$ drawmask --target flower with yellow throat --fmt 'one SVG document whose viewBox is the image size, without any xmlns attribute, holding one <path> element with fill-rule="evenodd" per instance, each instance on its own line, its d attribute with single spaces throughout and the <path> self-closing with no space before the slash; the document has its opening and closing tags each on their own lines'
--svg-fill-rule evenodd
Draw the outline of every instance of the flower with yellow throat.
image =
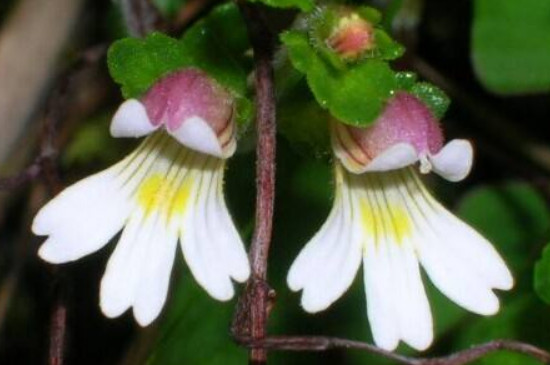
<svg viewBox="0 0 550 365">
<path fill-rule="evenodd" d="M 232 279 L 241 282 L 247 281 L 250 271 L 246 252 L 226 206 L 223 194 L 224 161 L 233 154 L 236 149 L 234 111 L 235 107 L 232 95 L 202 71 L 190 68 L 171 73 L 160 80 L 139 100 L 133 99 L 125 101 L 116 112 L 111 125 L 111 134 L 115 137 L 140 137 L 148 135 L 135 151 L 118 163 L 67 188 L 40 210 L 34 220 L 32 229 L 35 234 L 48 237 L 39 250 L 39 256 L 47 262 L 58 264 L 77 260 L 100 249 L 122 230 L 118 244 L 109 260 L 101 283 L 100 304 L 103 314 L 115 318 L 131 308 L 138 323 L 144 326 L 152 322 L 159 314 L 166 300 L 172 268 L 179 242 L 185 260 L 197 282 L 214 298 L 222 301 L 229 300 L 234 294 Z"/>
<path fill-rule="evenodd" d="M 362 263 L 368 316 L 375 344 L 385 349 L 394 350 L 401 340 L 419 351 L 428 348 L 433 340 L 433 320 L 420 272 L 421 266 L 437 288 L 455 303 L 470 311 L 483 315 L 491 315 L 499 310 L 499 301 L 493 289 L 508 290 L 513 286 L 513 279 L 506 265 L 494 248 L 487 240 L 437 202 L 424 185 L 413 165 L 419 163 L 421 173 L 433 172 L 450 181 L 459 181 L 465 178 L 471 169 L 473 153 L 471 144 L 465 140 L 452 140 L 444 146 L 442 131 L 429 109 L 413 95 L 400 91 L 390 101 L 372 127 L 356 128 L 334 121 L 331 126 L 332 147 L 336 157 L 335 168 L 336 191 L 333 208 L 326 222 L 316 234 L 305 246 L 291 267 L 287 280 L 291 290 L 302 291 L 302 307 L 310 313 L 324 310 L 340 297 L 350 286 Z"/>
</svg>

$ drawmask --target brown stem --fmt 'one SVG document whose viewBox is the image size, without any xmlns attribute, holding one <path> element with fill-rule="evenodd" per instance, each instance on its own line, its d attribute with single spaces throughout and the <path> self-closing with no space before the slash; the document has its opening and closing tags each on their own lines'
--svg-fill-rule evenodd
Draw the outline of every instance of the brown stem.
<svg viewBox="0 0 550 365">
<path fill-rule="evenodd" d="M 250 339 L 240 339 L 240 344 L 252 348 L 257 348 L 282 351 L 310 351 L 315 352 L 336 349 L 354 349 L 369 352 L 394 361 L 399 364 L 414 365 L 461 365 L 469 363 L 491 353 L 504 350 L 523 354 L 538 360 L 546 364 L 550 363 L 550 353 L 542 349 L 532 345 L 516 341 L 508 340 L 495 340 L 463 350 L 447 356 L 430 358 L 414 358 L 401 355 L 381 349 L 373 345 L 367 343 L 351 340 L 333 337 L 311 336 L 271 336 L 259 341 Z"/>
<path fill-rule="evenodd" d="M 266 26 L 259 7 L 246 3 L 239 3 L 240 9 L 247 26 L 250 40 L 253 49 L 255 62 L 256 111 L 257 143 L 257 170 L 256 223 L 249 254 L 251 265 L 252 275 L 239 304 L 236 315 L 235 324 L 233 331 L 236 337 L 249 333 L 253 339 L 263 339 L 266 335 L 266 330 L 270 301 L 272 294 L 266 281 L 267 275 L 268 257 L 272 234 L 273 211 L 275 186 L 276 116 L 275 103 L 274 80 L 272 63 L 273 55 L 273 38 Z M 267 352 L 261 348 L 251 349 L 249 360 L 250 364 L 265 364 L 267 360 Z"/>
<path fill-rule="evenodd" d="M 55 286 L 55 300 L 50 319 L 50 343 L 48 357 L 48 365 L 63 365 L 65 358 L 67 331 L 67 308 L 65 291 L 66 289 L 66 284 L 62 278 L 58 278 L 59 280 Z M 58 272 L 58 270 L 54 270 L 54 275 L 61 276 Z"/>
<path fill-rule="evenodd" d="M 143 37 L 152 31 L 161 28 L 162 19 L 156 8 L 151 4 L 149 0 L 121 0 L 120 3 L 125 22 L 126 27 L 131 37 Z"/>
<path fill-rule="evenodd" d="M 39 161 L 35 161 L 35 162 L 16 175 L 3 178 L 0 178 L 0 190 L 12 190 L 20 187 L 31 181 L 35 180 L 40 176 L 41 172 L 41 165 Z"/>
<path fill-rule="evenodd" d="M 0 178 L 0 190 L 11 190 L 19 188 L 30 182 L 37 180 L 40 177 L 44 177 L 51 191 L 55 192 L 59 191 L 61 187 L 57 178 L 54 172 L 55 158 L 57 155 L 56 138 L 57 134 L 58 122 L 63 119 L 70 96 L 70 90 L 77 82 L 75 81 L 88 67 L 96 65 L 101 58 L 105 55 L 107 48 L 105 45 L 101 44 L 89 48 L 82 53 L 79 58 L 72 67 L 59 77 L 55 87 L 45 107 L 43 127 L 40 136 L 40 146 L 38 154 L 33 163 L 16 175 L 3 178 Z"/>
</svg>

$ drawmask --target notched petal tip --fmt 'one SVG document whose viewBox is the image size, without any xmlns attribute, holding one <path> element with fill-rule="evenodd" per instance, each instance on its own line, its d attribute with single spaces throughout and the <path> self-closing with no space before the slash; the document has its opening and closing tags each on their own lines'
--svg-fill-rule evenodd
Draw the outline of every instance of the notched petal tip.
<svg viewBox="0 0 550 365">
<path fill-rule="evenodd" d="M 210 288 L 204 287 L 205 289 L 211 297 L 219 301 L 226 302 L 231 300 L 234 296 L 234 289 L 232 284 L 223 290 L 214 290 Z"/>
<path fill-rule="evenodd" d="M 133 312 L 134 317 L 136 321 L 141 327 L 145 327 L 149 326 L 152 322 L 156 320 L 160 314 L 160 312 L 156 311 L 152 311 L 138 310 L 137 307 L 134 307 Z"/>
<path fill-rule="evenodd" d="M 60 264 L 68 262 L 73 261 L 68 259 L 60 249 L 47 241 L 41 245 L 38 251 L 38 256 L 43 260 L 49 263 L 54 264 Z"/>
<path fill-rule="evenodd" d="M 110 128 L 111 135 L 116 138 L 123 137 L 131 137 L 135 138 L 142 137 L 151 133 L 159 127 L 153 125 L 148 116 L 144 105 L 139 101 L 135 99 L 129 99 L 122 103 L 113 117 Z"/>
<path fill-rule="evenodd" d="M 226 151 L 224 152 L 217 136 L 212 128 L 208 124 L 206 121 L 199 117 L 195 116 L 187 119 L 180 125 L 178 129 L 172 131 L 168 131 L 176 140 L 185 146 L 197 151 L 220 158 L 227 158 L 235 151 Z"/>
<path fill-rule="evenodd" d="M 469 141 L 461 139 L 455 139 L 446 144 L 438 153 L 429 157 L 429 159 L 433 167 L 433 171 L 435 172 L 447 180 L 453 182 L 457 182 L 462 180 L 468 176 L 471 170 L 473 163 L 473 149 L 472 145 Z"/>
<path fill-rule="evenodd" d="M 329 308 L 330 306 L 337 298 L 331 301 L 322 300 L 322 299 L 316 296 L 309 291 L 304 290 L 304 293 L 302 294 L 301 305 L 303 309 L 307 312 L 312 314 L 320 312 L 325 310 Z"/>
<path fill-rule="evenodd" d="M 250 266 L 248 260 L 246 260 L 246 264 L 242 264 L 233 272 L 231 276 L 236 282 L 241 283 L 245 283 L 249 278 L 251 274 Z"/>
</svg>

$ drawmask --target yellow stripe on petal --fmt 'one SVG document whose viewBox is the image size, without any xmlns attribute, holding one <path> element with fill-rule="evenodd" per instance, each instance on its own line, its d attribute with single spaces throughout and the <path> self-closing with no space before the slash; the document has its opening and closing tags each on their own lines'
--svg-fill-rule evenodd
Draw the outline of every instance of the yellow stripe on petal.
<svg viewBox="0 0 550 365">
<path fill-rule="evenodd" d="M 403 207 L 399 206 L 390 206 L 389 208 L 392 219 L 394 230 L 394 232 L 396 239 L 399 243 L 402 242 L 405 237 L 410 236 L 412 229 L 412 225 L 409 217 L 407 213 Z"/>
<path fill-rule="evenodd" d="M 361 226 L 362 226 L 368 236 L 369 235 L 375 234 L 376 230 L 376 222 L 375 218 L 373 214 L 372 207 L 367 199 L 362 199 L 360 205 Z"/>
<path fill-rule="evenodd" d="M 170 213 L 173 214 L 183 215 L 185 212 L 189 203 L 194 181 L 191 175 L 184 179 L 182 184 L 177 191 L 177 192 L 173 201 L 173 204 L 170 210 Z"/>
<path fill-rule="evenodd" d="M 394 238 L 396 243 L 400 244 L 405 238 L 411 236 L 413 229 L 413 225 L 406 209 L 400 205 L 389 203 L 380 206 L 376 203 L 367 198 L 362 198 L 359 204 L 359 208 L 361 220 L 361 225 L 367 235 L 372 235 L 379 231 L 385 230 L 388 235 Z M 372 195 L 370 198 L 374 198 Z"/>
<path fill-rule="evenodd" d="M 193 185 L 193 179 L 189 176 L 184 179 L 179 185 L 172 180 L 161 174 L 153 174 L 145 179 L 142 183 L 138 191 L 137 198 L 139 206 L 144 210 L 146 217 L 155 212 L 164 211 L 170 217 L 174 214 L 183 214 L 187 208 Z"/>
<path fill-rule="evenodd" d="M 145 212 L 146 216 L 159 209 L 161 202 L 165 200 L 170 195 L 168 194 L 169 188 L 165 181 L 165 177 L 159 174 L 155 174 L 146 178 L 139 188 L 137 196 L 139 204 Z"/>
</svg>

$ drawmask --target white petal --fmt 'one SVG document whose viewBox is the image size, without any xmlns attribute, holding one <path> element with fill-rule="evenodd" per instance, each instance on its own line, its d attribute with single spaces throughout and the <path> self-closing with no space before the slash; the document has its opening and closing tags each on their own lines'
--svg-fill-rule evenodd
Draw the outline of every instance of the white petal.
<svg viewBox="0 0 550 365">
<path fill-rule="evenodd" d="M 129 99 L 122 103 L 113 117 L 110 128 L 110 132 L 113 137 L 141 137 L 149 134 L 156 130 L 159 127 L 153 125 L 148 116 L 144 105 L 136 99 Z"/>
<path fill-rule="evenodd" d="M 399 331 L 399 318 L 395 315 L 395 311 L 394 307 L 397 301 L 396 290 L 393 286 L 391 268 L 389 264 L 387 255 L 376 254 L 376 250 L 371 249 L 366 252 L 364 259 L 364 281 L 367 303 L 367 313 L 374 341 L 376 345 L 389 351 L 393 350 L 398 346 L 400 338 Z"/>
<path fill-rule="evenodd" d="M 185 120 L 177 130 L 172 131 L 168 131 L 174 138 L 182 144 L 192 149 L 200 152 L 218 157 L 224 157 L 223 152 L 216 134 L 206 121 L 199 117 L 194 116 Z"/>
<path fill-rule="evenodd" d="M 214 167 L 219 170 L 215 174 L 215 179 L 212 183 L 211 190 L 209 194 L 207 218 L 212 244 L 216 245 L 222 254 L 222 258 L 227 261 L 228 271 L 232 278 L 241 283 L 246 281 L 250 275 L 250 266 L 244 245 L 227 209 L 223 194 L 223 184 L 224 162 L 218 161 L 219 167 Z"/>
<path fill-rule="evenodd" d="M 393 186 L 383 181 L 382 173 L 370 177 L 368 197 L 367 201 L 371 207 L 371 216 L 376 222 L 376 242 L 367 246 L 365 254 L 365 278 L 368 312 L 375 341 L 380 346 L 390 350 L 394 350 L 400 339 L 419 351 L 423 350 L 430 346 L 433 339 L 433 326 L 430 308 L 421 278 L 418 261 L 411 240 L 410 232 L 395 233 L 401 229 L 395 226 L 398 217 L 393 209 L 404 209 L 400 200 L 400 196 Z M 409 219 L 405 216 L 399 219 Z"/>
<path fill-rule="evenodd" d="M 362 233 L 359 226 L 352 220 L 353 214 L 359 214 L 353 204 L 355 198 L 344 181 L 337 184 L 339 190 L 341 189 L 335 202 L 335 206 L 329 218 L 321 230 L 305 247 L 292 266 L 287 279 L 289 286 L 294 290 L 304 289 L 301 304 L 305 310 L 312 313 L 326 309 L 346 291 L 352 283 L 355 277 L 361 261 L 361 245 Z"/>
<path fill-rule="evenodd" d="M 117 184 L 116 176 L 120 169 L 116 166 L 110 169 L 89 177 L 73 185 L 62 192 L 39 211 L 33 222 L 32 231 L 38 235 L 50 235 L 49 239 L 40 247 L 39 254 L 42 259 L 52 263 L 62 263 L 72 261 L 94 252 L 103 247 L 122 227 L 131 210 L 131 205 Z"/>
<path fill-rule="evenodd" d="M 133 305 L 138 287 L 140 283 L 142 268 L 148 260 L 149 244 L 155 244 L 157 239 L 155 226 L 150 219 L 145 220 L 141 214 L 137 213 L 130 220 L 125 228 L 119 241 L 115 249 L 108 262 L 106 270 L 101 282 L 100 293 L 100 305 L 103 312 L 106 316 L 111 318 L 119 316 Z"/>
<path fill-rule="evenodd" d="M 462 180 L 470 173 L 473 162 L 473 148 L 470 142 L 466 140 L 460 140 L 456 139 L 451 141 L 447 144 L 436 154 L 428 157 L 433 167 L 433 171 L 449 181 L 456 182 Z"/>
<path fill-rule="evenodd" d="M 208 157 L 201 157 L 208 162 L 199 172 L 195 172 L 196 183 L 194 192 L 192 194 L 196 199 L 193 206 L 181 221 L 180 241 L 184 257 L 193 275 L 199 284 L 214 298 L 221 301 L 227 301 L 233 297 L 234 291 L 230 276 L 230 270 L 227 262 L 227 258 L 222 256 L 222 252 L 211 241 L 210 223 L 207 214 L 207 204 L 211 185 L 215 179 L 211 168 L 207 168 L 213 159 Z"/>
<path fill-rule="evenodd" d="M 496 313 L 499 308 L 498 298 L 492 293 L 492 288 L 510 288 L 513 282 L 511 275 L 500 257 L 489 243 L 470 228 L 449 213 L 435 201 L 423 187 L 417 177 L 403 176 L 402 178 L 408 188 L 405 194 L 412 194 L 409 200 L 409 207 L 415 211 L 414 216 L 417 236 L 415 242 L 420 259 L 430 278 L 439 289 L 452 300 L 463 307 L 475 313 L 487 315 Z"/>
<path fill-rule="evenodd" d="M 418 154 L 415 148 L 411 145 L 407 143 L 398 143 L 387 149 L 375 157 L 369 164 L 362 168 L 360 172 L 388 171 L 402 168 L 415 163 L 418 159 Z"/>
<path fill-rule="evenodd" d="M 177 244 L 177 229 L 162 226 L 157 228 L 157 232 L 154 238 L 148 242 L 148 252 L 142 266 L 139 269 L 141 278 L 135 295 L 134 308 L 134 315 L 138 323 L 142 326 L 146 326 L 157 318 L 163 307 L 167 297 L 172 268 L 174 262 Z"/>
</svg>

